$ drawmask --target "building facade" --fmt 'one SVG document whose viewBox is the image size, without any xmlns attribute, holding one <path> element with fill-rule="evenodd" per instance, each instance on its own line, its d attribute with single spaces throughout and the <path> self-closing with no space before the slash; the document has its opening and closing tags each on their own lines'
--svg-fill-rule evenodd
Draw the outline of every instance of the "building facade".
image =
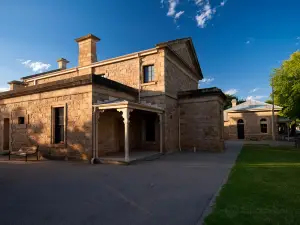
<svg viewBox="0 0 300 225">
<path fill-rule="evenodd" d="M 232 107 L 224 111 L 224 139 L 234 139 L 257 140 L 272 140 L 272 105 L 266 103 L 253 100 L 248 100 L 242 104 L 236 105 L 236 101 L 235 98 L 232 102 Z M 278 139 L 279 126 L 281 123 L 281 119 L 278 114 L 281 109 L 281 107 L 274 105 L 274 124 L 275 138 Z"/>
<path fill-rule="evenodd" d="M 213 151 L 222 151 L 224 147 L 223 128 L 223 107 L 225 96 L 219 88 L 198 89 L 198 82 L 203 76 L 191 38 L 187 38 L 161 43 L 150 49 L 102 61 L 97 61 L 97 43 L 100 39 L 90 34 L 76 40 L 79 49 L 78 66 L 74 68 L 67 68 L 68 61 L 62 57 L 58 61 L 58 69 L 21 78 L 21 81 L 9 81 L 10 91 L 0 93 L 0 117 L 1 121 L 0 132 L 0 150 L 15 150 L 23 146 L 39 144 L 41 151 L 60 153 L 74 156 L 78 158 L 95 158 L 115 152 L 124 152 L 126 162 L 130 157 L 130 152 L 146 150 L 165 152 L 170 151 L 195 149 Z"/>
</svg>

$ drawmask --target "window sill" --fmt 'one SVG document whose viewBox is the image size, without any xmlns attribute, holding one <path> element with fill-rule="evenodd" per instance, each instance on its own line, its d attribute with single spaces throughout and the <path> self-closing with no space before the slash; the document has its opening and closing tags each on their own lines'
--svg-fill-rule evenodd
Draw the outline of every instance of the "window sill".
<svg viewBox="0 0 300 225">
<path fill-rule="evenodd" d="M 66 144 L 65 143 L 61 143 L 59 144 L 52 144 L 48 147 L 55 148 L 66 148 Z"/>
<path fill-rule="evenodd" d="M 26 129 L 27 127 L 27 125 L 25 124 L 17 124 L 16 127 L 16 129 Z"/>
<path fill-rule="evenodd" d="M 157 81 L 150 81 L 152 82 L 142 83 L 141 86 L 144 87 L 142 86 L 156 85 L 157 83 Z"/>
</svg>

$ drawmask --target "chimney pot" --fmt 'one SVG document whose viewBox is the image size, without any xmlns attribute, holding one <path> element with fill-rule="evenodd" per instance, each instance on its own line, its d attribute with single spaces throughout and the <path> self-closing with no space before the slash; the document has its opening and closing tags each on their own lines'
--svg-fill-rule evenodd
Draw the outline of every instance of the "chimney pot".
<svg viewBox="0 0 300 225">
<path fill-rule="evenodd" d="M 235 107 L 237 104 L 237 100 L 236 99 L 232 99 L 231 104 L 232 102 L 232 107 Z"/>
<path fill-rule="evenodd" d="M 69 63 L 69 61 L 63 58 L 61 58 L 57 60 L 58 64 L 58 68 L 61 69 L 66 69 L 67 67 L 67 63 Z"/>
</svg>

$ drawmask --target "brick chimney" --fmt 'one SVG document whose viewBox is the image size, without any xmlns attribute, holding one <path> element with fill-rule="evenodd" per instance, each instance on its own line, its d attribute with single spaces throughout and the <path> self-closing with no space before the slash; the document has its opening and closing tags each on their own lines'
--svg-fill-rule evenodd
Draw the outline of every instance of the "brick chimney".
<svg viewBox="0 0 300 225">
<path fill-rule="evenodd" d="M 69 61 L 63 58 L 61 58 L 57 60 L 58 64 L 58 68 L 61 69 L 66 69 L 67 67 L 67 63 L 69 63 Z"/>
<path fill-rule="evenodd" d="M 235 107 L 237 104 L 237 100 L 236 99 L 232 99 L 231 104 L 232 102 L 232 107 Z"/>
<path fill-rule="evenodd" d="M 24 88 L 25 86 L 24 82 L 20 81 L 12 80 L 14 81 L 12 81 L 8 83 L 10 86 L 10 90 L 18 90 Z"/>
<path fill-rule="evenodd" d="M 101 40 L 99 38 L 91 34 L 88 34 L 88 35 L 75 39 L 75 40 L 78 44 L 79 48 L 78 65 L 79 66 L 84 66 L 89 65 L 97 61 L 96 47 L 96 43 Z"/>
</svg>

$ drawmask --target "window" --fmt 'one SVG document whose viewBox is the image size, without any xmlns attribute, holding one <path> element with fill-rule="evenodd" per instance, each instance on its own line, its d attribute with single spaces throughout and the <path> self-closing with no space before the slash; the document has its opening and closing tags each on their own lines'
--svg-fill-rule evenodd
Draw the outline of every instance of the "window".
<svg viewBox="0 0 300 225">
<path fill-rule="evenodd" d="M 144 83 L 146 83 L 154 81 L 154 65 L 148 65 L 150 66 L 145 66 L 143 67 L 144 77 Z"/>
<path fill-rule="evenodd" d="M 145 120 L 145 137 L 147 142 L 155 142 L 155 117 L 151 117 L 147 118 L 147 120 Z"/>
<path fill-rule="evenodd" d="M 25 124 L 25 117 L 18 117 L 18 123 L 19 125 L 24 124 Z"/>
<path fill-rule="evenodd" d="M 64 143 L 64 107 L 60 107 L 58 108 L 54 108 L 54 142 L 55 144 Z"/>
<path fill-rule="evenodd" d="M 267 120 L 265 119 L 261 119 L 260 121 L 260 125 L 261 133 L 267 133 L 268 132 L 267 129 Z"/>
</svg>

